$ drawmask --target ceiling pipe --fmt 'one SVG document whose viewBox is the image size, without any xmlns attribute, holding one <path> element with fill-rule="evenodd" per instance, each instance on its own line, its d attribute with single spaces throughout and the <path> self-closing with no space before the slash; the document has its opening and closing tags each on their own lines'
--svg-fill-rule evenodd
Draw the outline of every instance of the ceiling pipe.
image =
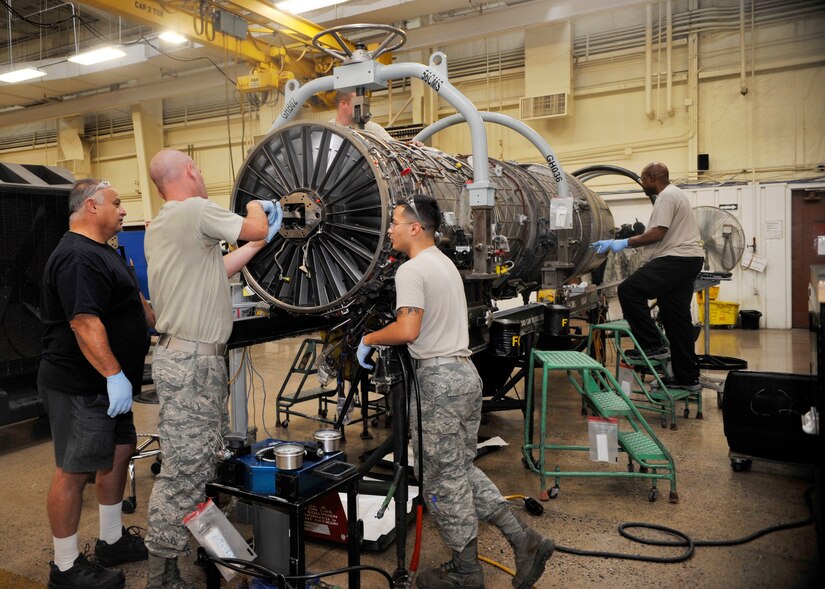
<svg viewBox="0 0 825 589">
<path fill-rule="evenodd" d="M 648 4 L 646 8 L 645 33 L 645 114 L 648 119 L 654 119 L 654 114 L 652 104 L 652 5 Z"/>
<path fill-rule="evenodd" d="M 667 0 L 666 5 L 666 65 L 667 69 L 666 76 L 666 111 L 668 116 L 672 117 L 675 113 L 673 102 L 673 68 L 672 49 L 673 45 L 672 32 L 672 0 Z"/>
<path fill-rule="evenodd" d="M 740 94 L 743 96 L 747 95 L 748 89 L 746 75 L 746 58 L 745 35 L 745 0 L 740 0 L 740 17 L 739 21 L 740 29 Z"/>
</svg>

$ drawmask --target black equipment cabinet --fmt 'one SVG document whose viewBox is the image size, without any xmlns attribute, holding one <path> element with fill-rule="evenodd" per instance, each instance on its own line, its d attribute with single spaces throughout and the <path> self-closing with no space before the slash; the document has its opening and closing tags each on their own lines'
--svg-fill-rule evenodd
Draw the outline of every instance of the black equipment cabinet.
<svg viewBox="0 0 825 589">
<path fill-rule="evenodd" d="M 801 416 L 809 411 L 812 405 L 816 378 L 810 375 L 744 371 L 731 371 L 726 379 L 723 401 L 723 419 L 725 435 L 732 453 L 785 462 L 811 464 L 815 463 L 815 452 L 816 438 L 804 432 L 801 427 Z"/>
<path fill-rule="evenodd" d="M 40 302 L 44 267 L 51 253 L 68 228 L 68 197 L 74 181 L 70 173 L 62 168 L 46 166 L 0 163 L 0 231 L 4 246 L 0 252 L 0 426 L 43 415 L 46 411 L 37 393 L 36 375 L 41 355 L 42 325 L 40 319 Z"/>
</svg>

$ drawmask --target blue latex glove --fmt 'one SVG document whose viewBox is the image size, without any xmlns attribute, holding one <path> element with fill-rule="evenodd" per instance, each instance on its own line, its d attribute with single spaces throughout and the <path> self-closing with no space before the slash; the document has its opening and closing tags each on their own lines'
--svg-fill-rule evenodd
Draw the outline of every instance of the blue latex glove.
<svg viewBox="0 0 825 589">
<path fill-rule="evenodd" d="M 268 232 L 265 240 L 269 244 L 280 229 L 283 218 L 283 211 L 282 206 L 279 201 L 265 200 L 258 201 L 263 211 L 267 214 Z"/>
<path fill-rule="evenodd" d="M 595 249 L 597 254 L 602 254 L 606 253 L 612 244 L 613 240 L 601 240 L 590 244 Z"/>
<path fill-rule="evenodd" d="M 359 363 L 363 368 L 367 369 L 371 369 L 375 366 L 366 362 L 367 358 L 372 351 L 372 347 L 364 343 L 364 338 L 362 337 L 357 349 L 356 355 Z"/>
<path fill-rule="evenodd" d="M 609 250 L 615 252 L 621 251 L 627 247 L 628 243 L 628 239 L 619 239 L 617 240 L 603 240 L 592 243 L 591 246 L 595 249 L 597 254 L 604 254 Z"/>
<path fill-rule="evenodd" d="M 628 246 L 628 239 L 617 239 L 613 240 L 609 247 L 615 253 L 620 252 Z"/>
<path fill-rule="evenodd" d="M 132 404 L 132 385 L 126 377 L 122 370 L 113 376 L 106 377 L 107 383 L 107 391 L 109 399 L 109 405 L 107 413 L 111 418 L 117 415 L 128 412 L 131 408 Z"/>
</svg>

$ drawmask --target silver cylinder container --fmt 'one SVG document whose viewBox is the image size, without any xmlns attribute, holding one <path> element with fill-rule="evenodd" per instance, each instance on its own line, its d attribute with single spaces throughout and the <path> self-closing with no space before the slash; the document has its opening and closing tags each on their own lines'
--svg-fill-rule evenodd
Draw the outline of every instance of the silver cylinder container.
<svg viewBox="0 0 825 589">
<path fill-rule="evenodd" d="M 314 433 L 314 438 L 315 440 L 323 450 L 324 453 L 330 453 L 339 451 L 342 435 L 340 431 L 333 429 L 324 429 L 318 430 Z"/>
<path fill-rule="evenodd" d="M 294 470 L 302 468 L 305 451 L 305 447 L 299 444 L 282 444 L 275 447 L 274 450 L 277 468 L 283 470 Z"/>
</svg>

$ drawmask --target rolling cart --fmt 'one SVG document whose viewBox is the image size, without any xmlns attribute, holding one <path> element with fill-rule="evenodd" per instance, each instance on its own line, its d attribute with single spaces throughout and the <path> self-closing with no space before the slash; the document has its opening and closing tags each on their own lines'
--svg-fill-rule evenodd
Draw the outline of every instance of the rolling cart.
<svg viewBox="0 0 825 589">
<path fill-rule="evenodd" d="M 530 357 L 529 374 L 533 376 L 535 367 L 542 366 L 542 382 L 539 439 L 535 441 L 532 419 L 525 417 L 525 437 L 523 452 L 526 466 L 540 476 L 542 499 L 557 497 L 560 492 L 559 483 L 562 477 L 621 477 L 650 479 L 652 484 L 647 498 L 652 502 L 658 498 L 657 481 L 663 479 L 670 482 L 669 502 L 676 504 L 679 500 L 676 485 L 676 467 L 671 455 L 630 400 L 610 371 L 591 357 L 581 352 L 569 351 L 548 351 L 534 350 Z M 590 446 L 567 445 L 547 443 L 548 425 L 548 379 L 550 371 L 565 371 L 575 389 L 598 416 L 606 418 L 616 418 L 619 423 L 618 441 L 620 451 L 627 453 L 628 461 L 626 471 L 561 471 L 558 466 L 553 471 L 548 470 L 547 451 L 590 451 Z M 533 377 L 528 382 L 526 402 L 528 407 L 533 405 Z M 547 480 L 551 477 L 555 478 L 554 486 L 547 490 Z M 533 454 L 538 450 L 538 460 Z"/>
<path fill-rule="evenodd" d="M 632 333 L 627 320 L 618 320 L 591 326 L 591 339 L 599 330 L 612 335 L 611 339 L 616 353 L 616 364 L 614 374 L 619 381 L 619 370 L 622 363 L 630 367 L 631 381 L 622 383 L 630 397 L 638 408 L 659 413 L 661 417 L 662 427 L 667 427 L 668 422 L 673 430 L 677 429 L 676 420 L 676 403 L 684 401 L 683 415 L 686 419 L 690 414 L 690 402 L 696 403 L 696 419 L 703 419 L 701 390 L 691 391 L 665 386 L 662 376 L 672 376 L 669 358 L 660 360 L 648 358 Z M 640 354 L 640 358 L 636 359 L 627 357 L 627 350 L 622 349 L 621 342 L 623 337 L 628 337 Z M 645 373 L 652 374 L 653 382 L 646 382 Z M 665 336 L 660 332 L 663 341 L 667 341 Z"/>
</svg>

